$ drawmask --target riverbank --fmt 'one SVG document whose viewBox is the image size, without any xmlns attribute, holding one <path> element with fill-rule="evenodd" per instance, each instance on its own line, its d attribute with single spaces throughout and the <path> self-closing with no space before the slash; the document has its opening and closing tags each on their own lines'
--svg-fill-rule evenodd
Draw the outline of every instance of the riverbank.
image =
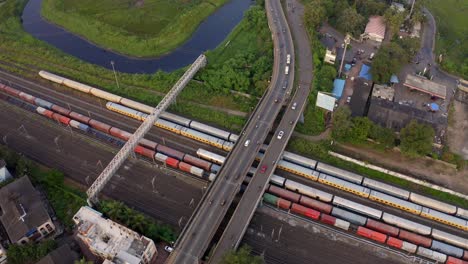
<svg viewBox="0 0 468 264">
<path fill-rule="evenodd" d="M 122 54 L 139 57 L 154 57 L 163 55 L 175 49 L 190 38 L 201 22 L 229 0 L 205 0 L 194 3 L 190 1 L 175 1 L 171 2 L 152 0 L 141 1 L 109 0 L 94 1 L 90 0 L 75 1 L 71 0 L 43 0 L 41 11 L 42 16 L 49 21 L 62 27 L 75 34 L 79 35 L 93 43 Z"/>
</svg>

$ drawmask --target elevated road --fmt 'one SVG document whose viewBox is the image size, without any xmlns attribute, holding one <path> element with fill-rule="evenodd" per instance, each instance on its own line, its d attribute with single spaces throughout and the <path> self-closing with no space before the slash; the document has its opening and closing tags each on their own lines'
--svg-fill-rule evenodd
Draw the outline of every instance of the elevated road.
<svg viewBox="0 0 468 264">
<path fill-rule="evenodd" d="M 217 245 L 210 259 L 210 263 L 219 263 L 225 253 L 230 250 L 237 248 L 254 213 L 272 174 L 275 170 L 277 162 L 280 159 L 288 141 L 292 134 L 295 126 L 306 106 L 312 80 L 312 53 L 310 48 L 310 44 L 306 30 L 301 26 L 303 11 L 302 9 L 293 9 L 294 6 L 302 6 L 296 4 L 291 1 L 287 1 L 288 20 L 289 24 L 287 32 L 291 28 L 295 41 L 296 58 L 298 58 L 299 68 L 298 80 L 296 82 L 296 91 L 289 104 L 259 165 L 257 170 L 253 176 L 237 207 Z M 282 13 L 281 2 L 272 0 L 271 4 L 274 10 L 278 10 Z M 294 51 L 291 51 L 291 68 L 294 64 Z M 291 36 L 288 33 L 289 41 L 289 46 L 293 48 Z"/>
<path fill-rule="evenodd" d="M 295 68 L 291 64 L 288 72 L 286 72 L 287 63 L 286 58 L 287 54 L 292 54 L 293 50 L 292 42 L 286 20 L 279 1 L 273 1 L 267 0 L 265 4 L 270 28 L 275 46 L 274 53 L 274 63 L 273 74 L 269 88 L 250 117 L 235 146 L 228 156 L 226 161 L 218 175 L 216 181 L 212 184 L 189 222 L 182 233 L 166 263 L 189 264 L 199 263 L 200 259 L 204 254 L 224 217 L 243 180 L 273 125 L 282 105 L 287 89 L 282 87 L 287 83 L 287 87 L 291 87 Z"/>
</svg>

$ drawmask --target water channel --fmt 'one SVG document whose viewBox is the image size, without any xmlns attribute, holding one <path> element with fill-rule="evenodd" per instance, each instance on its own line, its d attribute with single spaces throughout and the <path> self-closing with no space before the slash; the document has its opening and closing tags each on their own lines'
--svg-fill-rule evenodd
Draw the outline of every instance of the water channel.
<svg viewBox="0 0 468 264">
<path fill-rule="evenodd" d="M 216 48 L 228 35 L 241 20 L 244 13 L 254 1 L 250 0 L 232 0 L 217 10 L 202 22 L 193 34 L 190 39 L 181 46 L 170 53 L 157 58 L 139 58 L 131 57 L 116 53 L 105 48 L 96 45 L 54 24 L 50 23 L 41 17 L 41 6 L 42 0 L 30 0 L 23 11 L 22 18 L 24 30 L 35 37 L 52 45 L 66 53 L 76 57 L 84 61 L 111 69 L 112 68 L 111 61 L 113 61 L 117 71 L 129 73 L 152 73 L 158 70 L 168 71 L 169 72 L 185 66 L 193 62 L 202 52 Z"/>
</svg>

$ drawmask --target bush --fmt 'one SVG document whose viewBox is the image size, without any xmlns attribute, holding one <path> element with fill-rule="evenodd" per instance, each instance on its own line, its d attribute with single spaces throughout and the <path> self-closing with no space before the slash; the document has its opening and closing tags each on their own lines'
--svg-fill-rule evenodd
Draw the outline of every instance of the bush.
<svg viewBox="0 0 468 264">
<path fill-rule="evenodd" d="M 245 245 L 241 247 L 236 251 L 231 251 L 226 254 L 223 258 L 221 262 L 223 264 L 260 264 L 264 263 L 263 259 L 260 257 L 251 255 L 251 248 Z"/>
<path fill-rule="evenodd" d="M 431 152 L 434 135 L 434 130 L 431 126 L 424 124 L 420 124 L 413 120 L 405 127 L 401 130 L 400 135 L 401 142 L 400 146 L 402 153 L 411 157 L 421 156 L 429 154 Z"/>
<path fill-rule="evenodd" d="M 18 245 L 14 244 L 9 247 L 7 252 L 8 264 L 30 264 L 35 263 L 57 247 L 56 241 L 52 240 L 49 240 L 35 244 Z"/>
</svg>

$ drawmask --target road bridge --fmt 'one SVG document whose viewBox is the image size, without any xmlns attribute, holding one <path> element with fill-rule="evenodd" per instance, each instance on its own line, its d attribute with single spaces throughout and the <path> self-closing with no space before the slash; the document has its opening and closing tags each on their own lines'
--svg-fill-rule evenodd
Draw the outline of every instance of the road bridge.
<svg viewBox="0 0 468 264">
<path fill-rule="evenodd" d="M 274 62 L 273 73 L 269 89 L 260 101 L 255 110 L 249 119 L 232 151 L 230 152 L 215 181 L 213 182 L 192 216 L 182 233 L 166 263 L 185 263 L 190 264 L 199 263 L 200 259 L 204 254 L 226 213 L 233 199 L 239 190 L 244 178 L 273 125 L 276 118 L 280 111 L 288 89 L 292 87 L 294 72 L 294 64 L 288 65 L 286 57 L 290 53 L 292 58 L 293 48 L 288 26 L 279 1 L 266 0 L 265 4 L 270 28 L 275 47 L 274 52 Z M 287 88 L 283 88 L 285 84 Z"/>
<path fill-rule="evenodd" d="M 277 162 L 281 159 L 282 154 L 294 130 L 294 128 L 306 106 L 312 80 L 312 53 L 310 47 L 310 43 L 305 28 L 301 26 L 302 20 L 303 10 L 296 7 L 295 1 L 288 0 L 286 3 L 288 15 L 288 20 L 285 27 L 290 28 L 295 40 L 295 49 L 297 53 L 295 57 L 298 58 L 299 67 L 297 86 L 294 94 L 271 140 L 259 165 L 257 170 L 254 174 L 235 211 L 216 246 L 209 263 L 220 263 L 223 256 L 229 250 L 237 248 L 262 197 L 264 190 L 268 185 L 269 179 L 275 170 Z M 277 5 L 276 10 L 281 10 L 279 1 L 271 1 L 272 6 Z M 292 39 L 288 30 L 288 46 L 293 48 Z M 291 65 L 294 65 L 294 50 L 291 50 Z M 291 79 L 290 84 L 293 83 Z"/>
</svg>

